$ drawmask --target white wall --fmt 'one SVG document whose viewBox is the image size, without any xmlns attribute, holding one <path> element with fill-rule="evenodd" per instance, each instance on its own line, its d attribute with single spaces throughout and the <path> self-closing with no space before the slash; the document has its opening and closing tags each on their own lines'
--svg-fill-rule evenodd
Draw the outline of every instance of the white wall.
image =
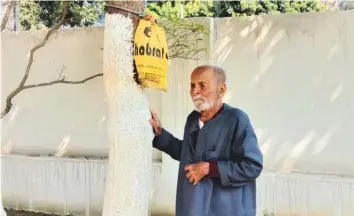
<svg viewBox="0 0 354 216">
<path fill-rule="evenodd" d="M 36 155 L 81 156 L 108 157 L 108 143 L 106 119 L 107 115 L 105 96 L 102 76 L 82 84 L 73 85 L 67 84 L 58 84 L 51 86 L 25 90 L 19 93 L 13 100 L 14 105 L 11 111 L 2 121 L 1 152 L 6 153 L 18 153 Z M 65 29 L 52 37 L 43 48 L 39 49 L 35 54 L 34 60 L 27 83 L 32 84 L 57 80 L 60 74 L 70 80 L 75 81 L 82 80 L 94 74 L 102 73 L 103 28 L 99 27 L 86 28 Z M 3 32 L 1 43 L 1 96 L 1 109 L 4 108 L 6 96 L 18 86 L 24 74 L 28 59 L 29 50 L 35 45 L 39 44 L 47 31 L 37 31 L 33 32 Z M 153 107 L 160 113 L 159 91 L 149 91 L 149 98 Z M 159 156 L 155 150 L 155 157 L 157 160 Z"/>
<path fill-rule="evenodd" d="M 39 212 L 52 213 L 63 215 L 91 215 L 95 216 L 101 215 L 103 207 L 104 190 L 107 170 L 107 160 L 92 159 L 78 158 L 74 159 L 59 157 L 31 157 L 8 155 L 2 155 L 2 193 L 3 205 L 8 208 L 23 209 Z M 153 163 L 153 184 L 156 186 L 159 180 L 158 175 L 160 172 L 161 163 Z"/>
<path fill-rule="evenodd" d="M 83 158 L 71 159 L 60 157 L 31 157 L 8 155 L 1 155 L 2 166 L 1 175 L 3 205 L 9 208 L 21 209 L 65 215 L 71 214 L 75 216 L 96 216 L 101 215 L 107 164 L 107 160 L 87 160 Z M 276 212 L 277 216 L 300 215 L 323 216 L 352 216 L 354 211 L 353 197 L 354 193 L 354 178 L 345 177 L 291 173 L 275 173 L 265 172 L 258 181 L 257 202 L 260 216 L 263 211 Z M 154 186 L 153 193 L 154 197 L 151 201 L 153 215 L 160 213 L 159 216 L 173 215 L 173 194 L 175 189 L 174 180 L 168 179 L 166 174 L 172 167 L 165 163 L 153 163 L 153 178 Z M 168 183 L 169 187 L 162 187 Z M 163 198 L 167 200 L 163 202 Z"/>
<path fill-rule="evenodd" d="M 354 161 L 354 133 L 354 113 L 354 86 L 350 85 L 354 82 L 354 11 L 342 12 L 312 13 L 297 15 L 288 15 L 219 19 L 210 19 L 211 37 L 204 40 L 210 41 L 212 56 L 210 63 L 220 66 L 227 71 L 228 81 L 228 92 L 224 101 L 247 112 L 256 131 L 264 155 L 265 171 L 259 181 L 258 197 L 260 210 L 264 209 L 286 215 L 294 214 L 309 215 L 354 215 L 353 197 Z M 171 62 L 171 69 L 169 73 L 169 92 L 162 94 L 163 123 L 165 127 L 181 138 L 186 117 L 193 107 L 189 99 L 189 75 L 194 67 L 205 62 L 177 60 Z M 157 202 L 163 207 L 173 213 L 175 188 L 170 185 L 176 181 L 178 163 L 164 153 L 162 166 L 161 183 L 158 189 Z M 351 180 L 345 183 L 339 176 L 346 176 Z M 282 177 L 290 180 L 286 183 L 283 182 Z M 310 200 L 318 199 L 318 205 Z M 175 102 L 181 106 L 174 106 Z M 163 195 L 167 193 L 172 196 Z"/>
<path fill-rule="evenodd" d="M 354 151 L 354 117 L 352 110 L 354 110 L 354 87 L 350 85 L 354 80 L 354 11 L 342 12 L 311 13 L 298 15 L 278 15 L 254 18 L 202 19 L 197 20 L 211 27 L 212 34 L 199 43 L 200 48 L 210 45 L 212 53 L 211 60 L 190 61 L 177 59 L 170 61 L 168 93 L 150 91 L 149 99 L 152 105 L 160 113 L 164 126 L 178 137 L 182 137 L 183 129 L 186 117 L 193 108 L 189 96 L 189 76 L 192 69 L 198 65 L 206 63 L 216 64 L 227 70 L 229 91 L 224 101 L 247 111 L 259 138 L 259 142 L 265 157 L 265 171 L 258 183 L 259 212 L 266 209 L 279 215 L 354 215 L 354 160 L 352 156 Z M 107 155 L 107 145 L 103 81 L 99 78 L 82 85 L 59 85 L 51 87 L 28 90 L 21 92 L 14 101 L 15 106 L 9 115 L 2 120 L 1 153 L 54 154 L 62 151 L 64 156 L 70 155 L 103 157 Z M 61 31 L 36 55 L 29 81 L 31 83 L 50 81 L 57 78 L 64 64 L 63 75 L 72 80 L 78 80 L 102 71 L 102 28 L 68 29 Z M 30 48 L 42 38 L 45 32 L 22 32 L 20 33 L 2 33 L 1 52 L 1 95 L 2 109 L 6 95 L 20 82 L 26 63 L 26 55 Z M 178 163 L 165 154 L 162 154 L 161 172 L 154 202 L 154 211 L 163 213 L 174 212 L 175 192 Z M 70 48 L 63 48 L 64 43 L 68 44 Z M 155 153 L 155 158 L 159 158 L 159 154 Z"/>
<path fill-rule="evenodd" d="M 252 19 L 223 19 L 215 21 L 214 63 L 221 66 L 228 71 L 229 87 L 228 101 L 233 105 L 240 107 L 249 114 L 256 129 L 265 158 L 267 168 L 279 171 L 296 170 L 302 172 L 323 173 L 354 176 L 353 164 L 354 138 L 354 88 L 352 84 L 354 80 L 354 11 L 348 12 L 311 13 L 300 15 L 274 16 Z"/>
</svg>

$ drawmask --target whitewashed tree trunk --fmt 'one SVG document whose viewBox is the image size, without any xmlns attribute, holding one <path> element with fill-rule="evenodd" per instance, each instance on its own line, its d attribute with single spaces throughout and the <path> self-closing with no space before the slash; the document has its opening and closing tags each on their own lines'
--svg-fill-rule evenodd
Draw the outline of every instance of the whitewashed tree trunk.
<svg viewBox="0 0 354 216">
<path fill-rule="evenodd" d="M 110 138 L 110 144 L 108 170 L 106 181 L 103 210 L 103 216 L 145 216 L 149 215 L 149 207 L 151 191 L 152 164 L 152 143 L 153 135 L 151 127 L 148 122 L 150 116 L 150 112 L 147 98 L 140 86 L 139 88 L 133 79 L 133 68 L 132 64 L 133 60 L 132 52 L 133 26 L 131 19 L 119 14 L 106 14 L 104 37 L 104 49 L 103 53 L 104 75 L 104 81 L 109 112 L 108 120 L 109 122 L 108 130 Z"/>
</svg>

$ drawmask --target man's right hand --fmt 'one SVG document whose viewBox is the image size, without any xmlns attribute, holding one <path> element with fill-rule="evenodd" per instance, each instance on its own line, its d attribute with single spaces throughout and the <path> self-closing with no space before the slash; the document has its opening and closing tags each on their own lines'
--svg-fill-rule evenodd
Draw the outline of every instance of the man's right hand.
<svg viewBox="0 0 354 216">
<path fill-rule="evenodd" d="M 161 135 L 162 131 L 162 127 L 159 119 L 155 111 L 151 110 L 151 120 L 150 118 L 149 122 L 153 128 L 153 133 L 154 131 L 155 136 L 157 136 Z"/>
</svg>

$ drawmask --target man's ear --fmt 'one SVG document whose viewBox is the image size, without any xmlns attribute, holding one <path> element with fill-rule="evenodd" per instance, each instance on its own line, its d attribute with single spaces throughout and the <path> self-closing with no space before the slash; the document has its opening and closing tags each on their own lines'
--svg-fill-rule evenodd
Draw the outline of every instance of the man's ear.
<svg viewBox="0 0 354 216">
<path fill-rule="evenodd" d="M 226 92 L 226 90 L 227 88 L 225 83 L 221 83 L 223 84 L 220 84 L 220 92 L 221 96 L 224 96 Z"/>
</svg>

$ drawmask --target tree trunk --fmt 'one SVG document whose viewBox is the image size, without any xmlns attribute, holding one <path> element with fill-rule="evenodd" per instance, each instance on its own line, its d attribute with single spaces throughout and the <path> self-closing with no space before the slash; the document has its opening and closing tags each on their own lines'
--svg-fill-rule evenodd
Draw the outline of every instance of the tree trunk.
<svg viewBox="0 0 354 216">
<path fill-rule="evenodd" d="M 110 140 L 110 144 L 108 168 L 105 190 L 103 210 L 102 216 L 145 216 L 149 215 L 150 206 L 152 166 L 152 141 L 153 137 L 152 130 L 148 122 L 150 116 L 150 112 L 147 98 L 142 88 L 134 81 L 133 74 L 133 35 L 139 18 L 134 15 L 130 15 L 126 18 L 127 12 L 114 9 L 109 9 L 106 16 L 104 36 L 104 51 L 103 55 L 104 73 L 104 81 L 108 106 L 108 129 Z M 138 2 L 134 1 L 128 2 L 117 1 L 108 3 L 136 11 L 143 8 L 145 2 Z"/>
<path fill-rule="evenodd" d="M 132 1 L 107 1 L 107 4 L 112 5 L 114 5 L 123 8 L 133 11 L 138 12 L 143 12 L 144 10 L 145 2 L 143 1 L 138 1 L 134 0 Z M 135 15 L 127 11 L 112 7 L 108 7 L 107 13 L 110 14 L 120 14 L 131 19 L 133 23 L 133 32 L 132 34 L 134 35 L 139 19 L 138 16 Z"/>
</svg>

